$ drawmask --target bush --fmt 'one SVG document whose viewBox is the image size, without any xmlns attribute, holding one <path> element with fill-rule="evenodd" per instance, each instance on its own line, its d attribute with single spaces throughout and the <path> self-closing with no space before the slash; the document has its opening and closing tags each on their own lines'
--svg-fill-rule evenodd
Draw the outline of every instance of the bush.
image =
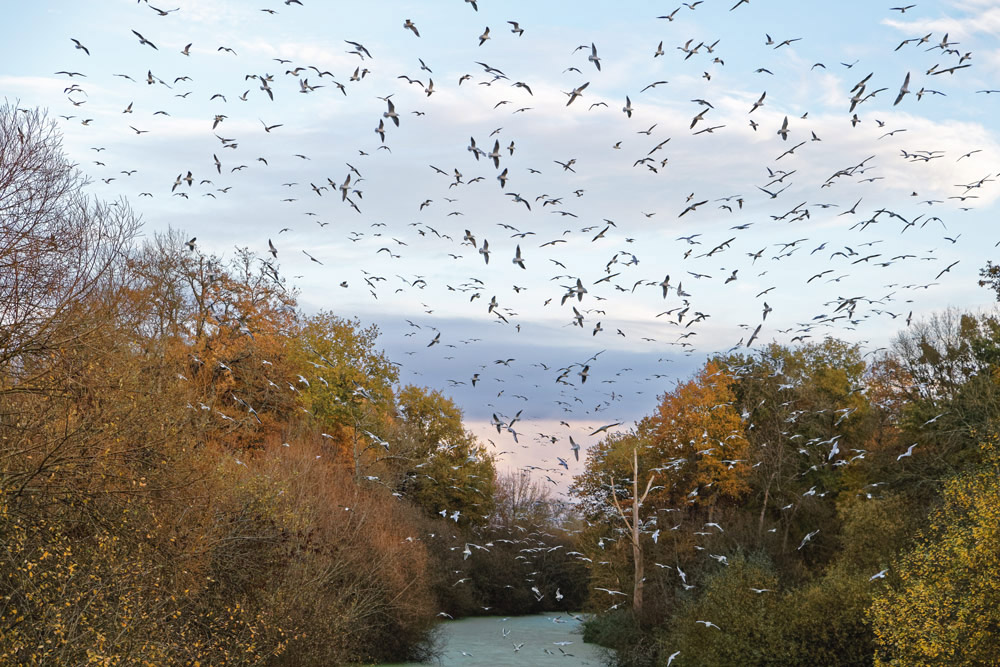
<svg viewBox="0 0 1000 667">
<path fill-rule="evenodd" d="M 700 595 L 683 604 L 670 621 L 669 629 L 660 636 L 661 654 L 665 656 L 681 650 L 677 665 L 764 665 L 789 664 L 789 647 L 783 635 L 781 592 L 773 566 L 764 554 L 730 556 L 729 565 L 708 576 Z M 699 621 L 710 622 L 719 628 L 705 625 Z M 761 594 L 751 589 L 766 589 Z"/>
<path fill-rule="evenodd" d="M 783 616 L 786 620 L 786 635 L 792 655 L 786 664 L 806 667 L 813 665 L 871 665 L 874 649 L 871 625 L 864 615 L 877 585 L 870 582 L 868 570 L 859 571 L 848 566 L 836 565 L 821 577 L 794 590 L 784 600 Z"/>
<path fill-rule="evenodd" d="M 426 578 L 427 554 L 422 542 L 410 539 L 411 510 L 380 487 L 360 488 L 353 485 L 347 472 L 316 459 L 322 445 L 305 442 L 290 448 L 280 448 L 247 463 L 247 467 L 232 466 L 225 474 L 235 477 L 228 486 L 234 490 L 223 505 L 221 524 L 227 528 L 212 551 L 213 606 L 235 601 L 266 621 L 271 643 L 283 647 L 278 664 L 299 665 L 341 664 L 353 661 L 380 661 L 404 659 L 426 651 L 436 613 Z"/>
<path fill-rule="evenodd" d="M 652 635 L 644 631 L 637 622 L 631 610 L 619 609 L 607 613 L 592 615 L 588 617 L 583 626 L 583 641 L 610 649 L 605 659 L 610 667 L 651 667 L 657 664 L 657 645 Z"/>
</svg>

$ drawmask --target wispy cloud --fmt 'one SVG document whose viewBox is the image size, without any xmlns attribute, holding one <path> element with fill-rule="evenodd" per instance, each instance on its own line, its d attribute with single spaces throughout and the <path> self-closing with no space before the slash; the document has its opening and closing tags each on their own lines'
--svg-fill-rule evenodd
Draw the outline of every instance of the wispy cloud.
<svg viewBox="0 0 1000 667">
<path fill-rule="evenodd" d="M 1000 32 L 1000 7 L 990 0 L 964 0 L 953 4 L 966 15 L 929 17 L 917 16 L 910 18 L 887 18 L 883 20 L 884 24 L 910 36 L 921 36 L 926 33 L 938 34 L 947 33 L 951 39 L 959 40 L 976 35 L 994 35 Z"/>
</svg>

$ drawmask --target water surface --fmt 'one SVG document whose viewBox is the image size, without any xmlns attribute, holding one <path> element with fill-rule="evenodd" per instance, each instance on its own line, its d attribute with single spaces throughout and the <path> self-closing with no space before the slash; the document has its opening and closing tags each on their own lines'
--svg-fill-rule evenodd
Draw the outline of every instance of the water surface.
<svg viewBox="0 0 1000 667">
<path fill-rule="evenodd" d="M 422 664 L 442 667 L 463 666 L 522 666 L 552 664 L 567 667 L 587 665 L 601 667 L 604 648 L 582 642 L 582 624 L 568 615 L 552 613 L 517 617 L 476 617 L 441 623 L 442 652 L 439 660 Z M 421 663 L 405 663 L 395 667 L 420 667 Z"/>
</svg>

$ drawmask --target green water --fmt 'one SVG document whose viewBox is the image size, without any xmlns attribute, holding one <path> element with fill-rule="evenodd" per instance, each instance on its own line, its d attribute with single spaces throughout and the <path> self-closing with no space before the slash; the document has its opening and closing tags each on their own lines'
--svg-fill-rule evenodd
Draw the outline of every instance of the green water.
<svg viewBox="0 0 1000 667">
<path fill-rule="evenodd" d="M 566 614 L 551 613 L 530 616 L 510 617 L 476 617 L 441 623 L 442 649 L 440 659 L 423 665 L 448 667 L 457 666 L 484 666 L 499 667 L 507 665 L 527 666 L 551 664 L 569 667 L 580 665 L 599 667 L 604 664 L 601 658 L 604 650 L 594 645 L 582 643 L 581 623 Z M 421 663 L 404 663 L 394 667 L 420 667 Z M 515 651 L 515 645 L 523 645 L 519 650 Z"/>
</svg>

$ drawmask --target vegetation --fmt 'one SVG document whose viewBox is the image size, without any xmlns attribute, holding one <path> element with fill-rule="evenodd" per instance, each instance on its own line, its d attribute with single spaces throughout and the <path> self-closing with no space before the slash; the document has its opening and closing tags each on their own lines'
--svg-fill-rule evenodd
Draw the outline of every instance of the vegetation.
<svg viewBox="0 0 1000 667">
<path fill-rule="evenodd" d="M 893 665 L 1000 664 L 1000 318 L 948 311 L 910 325 L 883 354 L 868 359 L 857 347 L 834 339 L 717 356 L 661 397 L 656 410 L 628 431 L 611 434 L 591 449 L 570 508 L 522 472 L 498 472 L 491 456 L 465 428 L 459 407 L 436 390 L 400 385 L 395 366 L 377 346 L 378 330 L 330 312 L 306 314 L 272 262 L 241 248 L 227 258 L 202 253 L 176 231 L 144 240 L 128 203 L 88 199 L 84 180 L 62 154 L 58 135 L 42 113 L 0 107 L 0 510 L 0 664 L 326 665 L 430 657 L 434 650 L 433 626 L 440 615 L 511 614 L 586 608 L 594 612 L 585 638 L 619 650 L 609 660 L 625 665 L 742 665 Z M 1000 293 L 996 266 L 983 270 L 983 284 Z"/>
<path fill-rule="evenodd" d="M 994 438 L 987 443 L 990 458 L 987 464 L 951 480 L 945 486 L 942 505 L 935 511 L 922 537 L 897 563 L 897 584 L 878 595 L 869 612 L 876 636 L 878 665 L 927 665 L 947 663 L 990 664 L 997 662 L 997 638 L 1000 631 L 1000 584 L 996 576 L 1000 568 L 1000 459 Z"/>
<path fill-rule="evenodd" d="M 998 399 L 1000 319 L 948 311 L 911 325 L 882 355 L 866 360 L 858 348 L 833 339 L 792 347 L 772 345 L 755 354 L 730 354 L 709 359 L 694 377 L 662 395 L 657 409 L 627 433 L 609 436 L 591 450 L 586 467 L 573 489 L 588 520 L 585 555 L 602 564 L 591 569 L 591 587 L 630 591 L 634 572 L 645 572 L 645 603 L 639 613 L 623 612 L 620 599 L 593 592 L 588 607 L 599 614 L 588 624 L 587 638 L 619 650 L 613 662 L 624 665 L 676 665 L 865 665 L 1000 664 L 997 511 L 1000 489 L 995 443 L 1000 407 Z M 621 523 L 617 505 L 630 505 L 648 477 L 656 473 L 656 483 L 641 506 L 641 549 L 632 547 L 632 527 Z M 629 463 L 634 451 L 639 455 L 636 471 Z"/>
<path fill-rule="evenodd" d="M 432 629 L 440 613 L 483 613 L 492 606 L 510 613 L 561 607 L 553 593 L 582 606 L 586 580 L 566 533 L 555 533 L 557 512 L 539 488 L 529 488 L 530 508 L 497 479 L 492 458 L 463 427 L 461 413 L 448 397 L 416 386 L 399 387 L 396 368 L 377 347 L 378 330 L 327 312 L 306 315 L 273 264 L 242 248 L 228 258 L 203 254 L 176 231 L 140 241 L 140 224 L 125 202 L 102 203 L 86 196 L 84 179 L 62 154 L 58 135 L 43 113 L 0 107 L 0 403 L 0 662 L 4 664 L 102 664 L 325 665 L 426 657 L 434 650 Z M 461 586 L 455 573 L 482 584 Z M 499 502 L 507 513 L 502 521 L 494 511 Z"/>
</svg>

